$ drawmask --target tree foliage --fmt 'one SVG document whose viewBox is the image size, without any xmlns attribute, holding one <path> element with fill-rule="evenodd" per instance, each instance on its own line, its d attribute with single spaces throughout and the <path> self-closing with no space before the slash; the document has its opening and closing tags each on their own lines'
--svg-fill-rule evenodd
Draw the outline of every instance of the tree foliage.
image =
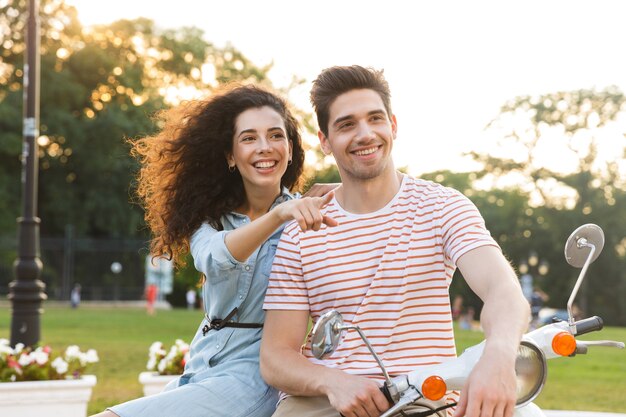
<svg viewBox="0 0 626 417">
<path fill-rule="evenodd" d="M 270 66 L 258 67 L 231 45 L 219 48 L 203 38 L 203 32 L 195 27 L 161 31 L 149 19 L 121 20 L 105 26 L 83 27 L 77 19 L 76 10 L 61 0 L 42 0 L 40 5 L 41 63 L 39 162 L 39 214 L 42 236 L 63 236 L 67 225 L 73 225 L 74 235 L 100 238 L 149 239 L 140 207 L 133 203 L 133 182 L 138 165 L 129 152 L 128 139 L 149 134 L 156 128 L 150 116 L 157 111 L 184 99 L 208 95 L 221 84 L 234 81 L 270 84 L 267 76 Z M 22 133 L 22 93 L 27 0 L 17 0 L 0 5 L 0 181 L 0 236 L 16 236 L 16 218 L 20 215 L 20 189 Z M 15 257 L 12 252 L 7 259 L 2 258 L 2 269 L 8 272 Z M 44 266 L 44 279 L 55 282 L 55 272 Z M 85 267 L 85 275 L 96 269 L 93 264 Z M 44 265 L 58 263 L 56 259 L 44 260 Z M 142 280 L 142 274 L 135 273 L 131 279 Z M 100 270 L 108 271 L 108 265 L 101 265 Z"/>
<path fill-rule="evenodd" d="M 39 214 L 46 221 L 42 223 L 42 234 L 62 234 L 66 224 L 74 224 L 77 235 L 120 237 L 138 235 L 142 220 L 142 213 L 138 208 L 129 206 L 130 187 L 137 163 L 130 157 L 126 139 L 151 133 L 155 127 L 150 118 L 151 114 L 182 98 L 209 94 L 216 85 L 232 81 L 267 82 L 268 67 L 257 67 L 232 46 L 218 48 L 203 39 L 203 32 L 196 28 L 159 31 L 149 19 L 123 20 L 107 25 L 83 28 L 77 19 L 75 9 L 58 0 L 50 0 L 41 2 L 41 66 L 40 161 Z M 21 139 L 21 124 L 23 61 L 26 0 L 19 0 L 0 8 L 0 44 L 4 46 L 0 62 L 0 129 L 2 133 L 0 182 L 7 197 L 0 208 L 1 230 L 6 231 L 14 227 L 18 206 Z"/>
<path fill-rule="evenodd" d="M 601 314 L 610 323 L 626 323 L 626 306 L 623 301 L 626 297 L 626 225 L 623 221 L 623 205 L 626 200 L 626 143 L 624 139 L 626 131 L 626 96 L 614 86 L 602 90 L 580 90 L 552 93 L 535 97 L 525 96 L 516 98 L 502 107 L 500 115 L 488 125 L 487 130 L 498 142 L 486 153 L 475 152 L 470 155 L 484 167 L 475 176 L 489 192 L 491 198 L 502 190 L 509 194 L 504 206 L 512 203 L 511 197 L 516 194 L 525 195 L 527 206 L 523 211 L 531 215 L 496 219 L 490 211 L 483 206 L 483 213 L 490 227 L 497 227 L 499 221 L 508 229 L 508 241 L 520 236 L 526 251 L 511 247 L 511 253 L 519 259 L 525 257 L 529 250 L 534 250 L 550 263 L 551 269 L 547 278 L 539 281 L 549 293 L 553 307 L 564 307 L 578 272 L 564 263 L 563 246 L 567 237 L 578 226 L 587 223 L 596 223 L 604 229 L 606 236 L 605 251 L 590 270 L 590 276 L 580 294 L 579 305 L 589 314 Z"/>
</svg>

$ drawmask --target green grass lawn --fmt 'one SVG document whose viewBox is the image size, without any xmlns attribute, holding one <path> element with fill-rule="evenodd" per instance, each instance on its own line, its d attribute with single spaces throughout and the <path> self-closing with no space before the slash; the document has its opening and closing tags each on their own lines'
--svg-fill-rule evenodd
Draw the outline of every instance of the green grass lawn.
<svg viewBox="0 0 626 417">
<path fill-rule="evenodd" d="M 151 343 L 158 340 L 169 347 L 177 337 L 189 342 L 202 316 L 201 312 L 182 310 L 160 311 L 154 316 L 148 316 L 142 309 L 114 308 L 101 309 L 81 308 L 77 310 L 48 307 L 42 317 L 42 341 L 52 346 L 57 351 L 71 344 L 78 344 L 82 350 L 93 348 L 98 351 L 101 361 L 91 369 L 98 379 L 89 407 L 89 414 L 99 412 L 107 406 L 141 396 L 141 387 L 137 379 L 139 373 L 145 370 L 148 349 Z M 572 358 L 560 358 L 549 361 L 548 379 L 544 390 L 535 402 L 544 409 L 594 410 L 626 413 L 626 403 L 622 396 L 626 391 L 626 351 L 607 348 L 595 348 L 587 355 L 582 355 Z M 456 330 L 459 351 L 482 340 L 482 332 Z M 586 335 L 586 339 L 609 339 L 626 341 L 626 328 L 608 328 L 594 335 Z M 0 338 L 9 338 L 10 328 L 10 310 L 3 307 L 0 311 Z"/>
</svg>

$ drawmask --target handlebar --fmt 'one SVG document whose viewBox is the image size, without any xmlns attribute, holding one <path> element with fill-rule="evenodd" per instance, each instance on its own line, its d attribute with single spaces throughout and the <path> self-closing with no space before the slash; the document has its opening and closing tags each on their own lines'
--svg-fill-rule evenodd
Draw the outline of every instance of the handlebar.
<svg viewBox="0 0 626 417">
<path fill-rule="evenodd" d="M 388 385 L 384 384 L 380 387 L 379 388 L 380 390 L 385 396 L 388 401 L 390 406 L 392 406 L 395 402 L 393 399 L 388 387 L 386 386 Z"/>
<path fill-rule="evenodd" d="M 603 327 L 603 320 L 597 316 L 592 317 L 575 322 L 576 330 L 576 336 L 581 335 L 595 331 L 601 330 Z"/>
</svg>

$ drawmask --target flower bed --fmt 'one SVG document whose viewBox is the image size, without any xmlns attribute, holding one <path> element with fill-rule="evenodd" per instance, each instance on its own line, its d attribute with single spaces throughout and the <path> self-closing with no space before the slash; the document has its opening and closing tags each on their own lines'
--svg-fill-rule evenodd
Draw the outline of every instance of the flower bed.
<svg viewBox="0 0 626 417">
<path fill-rule="evenodd" d="M 88 365 L 98 362 L 99 358 L 96 351 L 92 349 L 82 353 L 77 345 L 68 346 L 63 355 L 54 355 L 50 346 L 41 346 L 34 349 L 27 347 L 19 343 L 12 349 L 7 339 L 0 339 L 0 383 L 5 382 L 56 380 L 62 380 L 70 378 L 77 379 L 83 375 Z"/>
<path fill-rule="evenodd" d="M 76 345 L 69 346 L 62 355 L 54 355 L 49 345 L 30 349 L 19 343 L 13 349 L 7 339 L 0 339 L 0 416 L 23 417 L 39 417 L 45 415 L 71 417 L 85 417 L 87 413 L 87 406 L 93 387 L 97 381 L 95 375 L 83 375 L 89 365 L 98 361 L 98 354 L 92 349 L 82 353 Z"/>
<path fill-rule="evenodd" d="M 169 382 L 175 379 L 183 373 L 184 367 L 189 358 L 189 345 L 178 338 L 169 350 L 165 349 L 162 343 L 157 341 L 152 344 L 149 349 L 149 358 L 146 366 L 147 372 L 140 373 L 139 380 L 143 387 L 143 392 L 145 396 L 157 394 L 161 392 Z"/>
</svg>

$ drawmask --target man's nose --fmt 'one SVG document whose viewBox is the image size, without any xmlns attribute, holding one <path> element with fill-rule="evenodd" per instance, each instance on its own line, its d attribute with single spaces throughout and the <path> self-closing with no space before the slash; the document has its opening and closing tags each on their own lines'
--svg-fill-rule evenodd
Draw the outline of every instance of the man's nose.
<svg viewBox="0 0 626 417">
<path fill-rule="evenodd" d="M 370 124 L 365 121 L 362 121 L 358 123 L 357 135 L 359 140 L 370 140 L 375 138 L 376 136 Z"/>
</svg>

